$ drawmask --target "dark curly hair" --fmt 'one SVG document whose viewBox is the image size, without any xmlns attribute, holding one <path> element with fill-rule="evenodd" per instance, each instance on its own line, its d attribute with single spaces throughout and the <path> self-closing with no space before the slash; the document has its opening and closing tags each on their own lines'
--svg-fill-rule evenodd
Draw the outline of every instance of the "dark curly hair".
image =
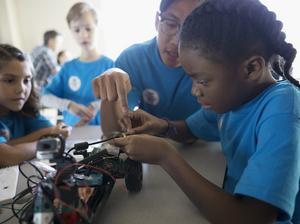
<svg viewBox="0 0 300 224">
<path fill-rule="evenodd" d="M 8 62 L 13 60 L 17 60 L 21 62 L 27 61 L 31 63 L 29 59 L 24 53 L 15 47 L 12 46 L 7 44 L 0 44 L 0 69 L 4 67 Z M 39 104 L 39 96 L 36 91 L 34 87 L 34 82 L 32 78 L 31 82 L 32 86 L 31 92 L 28 99 L 24 105 L 21 111 L 24 115 L 27 115 L 35 117 L 39 114 L 40 105 Z M 31 66 L 32 67 L 32 71 L 33 71 L 33 67 Z"/>
<path fill-rule="evenodd" d="M 286 35 L 282 30 L 283 24 L 276 19 L 276 14 L 270 11 L 261 3 L 257 0 L 208 0 L 192 12 L 185 21 L 180 34 L 180 46 L 183 48 L 187 47 L 200 50 L 204 52 L 205 56 L 213 60 L 220 61 L 229 65 L 233 65 L 239 63 L 253 55 L 261 55 L 266 62 L 270 64 L 272 70 L 284 79 L 288 80 L 295 85 L 299 87 L 299 82 L 292 77 L 290 73 L 292 64 L 295 58 L 297 52 L 293 45 L 285 41 Z M 281 58 L 285 61 L 283 63 L 277 58 Z"/>
</svg>

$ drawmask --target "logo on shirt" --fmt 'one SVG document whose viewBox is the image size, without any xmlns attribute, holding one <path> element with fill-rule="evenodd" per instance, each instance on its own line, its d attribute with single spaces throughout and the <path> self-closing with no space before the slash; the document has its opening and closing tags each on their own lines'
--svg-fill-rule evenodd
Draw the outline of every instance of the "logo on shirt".
<svg viewBox="0 0 300 224">
<path fill-rule="evenodd" d="M 151 89 L 145 89 L 143 92 L 143 98 L 144 102 L 146 102 L 148 104 L 155 106 L 158 104 L 160 99 L 159 100 L 159 95 L 155 90 Z"/>
<path fill-rule="evenodd" d="M 81 80 L 76 76 L 71 76 L 68 81 L 68 84 L 71 90 L 74 91 L 78 91 L 80 89 L 81 85 Z"/>
</svg>

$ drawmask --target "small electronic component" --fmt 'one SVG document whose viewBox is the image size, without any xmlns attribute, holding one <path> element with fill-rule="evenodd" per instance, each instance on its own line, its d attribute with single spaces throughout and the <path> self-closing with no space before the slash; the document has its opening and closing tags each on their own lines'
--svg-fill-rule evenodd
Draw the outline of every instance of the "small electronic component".
<svg viewBox="0 0 300 224">
<path fill-rule="evenodd" d="M 64 140 L 61 136 L 57 135 L 56 136 L 50 135 L 49 136 L 45 136 L 38 141 L 37 146 L 37 150 L 36 155 L 37 159 L 44 160 L 49 160 L 57 158 L 61 156 L 64 151 L 64 144 L 65 146 Z"/>
<path fill-rule="evenodd" d="M 40 182 L 33 181 L 34 176 L 27 177 L 32 186 L 36 186 L 34 197 L 30 205 L 20 216 L 20 220 L 29 221 L 26 223 L 91 223 L 95 216 L 96 211 L 98 206 L 103 206 L 111 192 L 117 178 L 124 178 L 126 186 L 129 192 L 139 192 L 142 187 L 143 172 L 141 163 L 130 159 L 117 147 L 109 144 L 109 141 L 115 138 L 124 137 L 128 135 L 127 133 L 115 132 L 109 137 L 96 142 L 80 142 L 75 144 L 68 152 L 64 152 L 65 148 L 65 140 L 59 135 L 49 135 L 41 137 L 37 144 L 37 150 L 36 157 L 40 160 L 49 160 L 54 163 L 56 171 L 53 171 L 54 175 L 48 175 L 45 177 L 41 174 Z M 81 154 L 85 157 L 77 163 L 70 153 L 73 149 L 75 154 Z M 103 143 L 100 148 L 95 148 L 91 153 L 86 150 L 91 145 L 98 144 Z M 32 191 L 33 187 L 29 187 L 28 193 Z"/>
</svg>

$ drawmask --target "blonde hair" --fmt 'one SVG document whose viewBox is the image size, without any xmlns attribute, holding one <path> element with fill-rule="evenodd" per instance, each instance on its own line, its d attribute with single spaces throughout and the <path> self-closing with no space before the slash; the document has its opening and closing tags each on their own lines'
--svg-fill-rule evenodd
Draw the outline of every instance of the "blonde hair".
<svg viewBox="0 0 300 224">
<path fill-rule="evenodd" d="M 80 19 L 84 13 L 90 12 L 94 17 L 96 25 L 98 22 L 98 14 L 97 10 L 91 3 L 83 2 L 79 2 L 75 4 L 70 8 L 70 9 L 67 15 L 66 19 L 69 26 L 72 21 Z"/>
</svg>

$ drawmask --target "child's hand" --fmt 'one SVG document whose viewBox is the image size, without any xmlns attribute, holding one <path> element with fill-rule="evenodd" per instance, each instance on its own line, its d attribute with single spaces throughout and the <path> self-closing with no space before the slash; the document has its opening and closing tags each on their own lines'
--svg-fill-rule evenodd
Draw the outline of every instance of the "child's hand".
<svg viewBox="0 0 300 224">
<path fill-rule="evenodd" d="M 164 133 L 168 127 L 168 124 L 166 120 L 160 119 L 144 111 L 139 109 L 139 110 L 132 112 L 133 111 L 128 111 L 120 121 L 120 124 L 123 130 L 130 134 L 140 134 L 142 133 L 154 135 L 158 135 Z"/>
<path fill-rule="evenodd" d="M 70 126 L 65 125 L 63 122 L 61 122 L 55 126 L 52 132 L 52 134 L 60 134 L 66 138 L 70 136 L 71 135 L 72 127 Z"/>
<path fill-rule="evenodd" d="M 174 147 L 170 143 L 165 140 L 161 138 L 149 135 L 132 135 L 121 138 L 118 138 L 111 141 L 110 144 L 112 144 L 122 148 L 122 149 L 129 157 L 131 159 L 147 163 L 154 164 L 162 165 L 169 157 L 173 153 L 177 153 Z"/>
<path fill-rule="evenodd" d="M 99 109 L 97 106 L 99 106 L 99 104 L 92 102 L 91 105 L 90 103 L 88 107 L 87 107 L 89 111 L 93 114 L 93 118 L 92 116 L 93 119 L 96 115 Z M 81 118 L 80 121 L 75 124 L 75 127 L 78 127 L 83 126 L 88 124 L 91 119 L 89 119 L 85 117 L 83 118 Z"/>
<path fill-rule="evenodd" d="M 73 114 L 78 116 L 82 119 L 87 120 L 91 120 L 94 116 L 94 114 L 92 110 L 87 107 L 83 105 L 75 103 L 76 102 L 70 102 L 69 106 L 68 107 L 69 111 Z"/>
<path fill-rule="evenodd" d="M 78 127 L 84 126 L 88 124 L 90 120 L 88 119 L 80 119 L 80 121 L 79 121 L 73 126 Z"/>
</svg>

